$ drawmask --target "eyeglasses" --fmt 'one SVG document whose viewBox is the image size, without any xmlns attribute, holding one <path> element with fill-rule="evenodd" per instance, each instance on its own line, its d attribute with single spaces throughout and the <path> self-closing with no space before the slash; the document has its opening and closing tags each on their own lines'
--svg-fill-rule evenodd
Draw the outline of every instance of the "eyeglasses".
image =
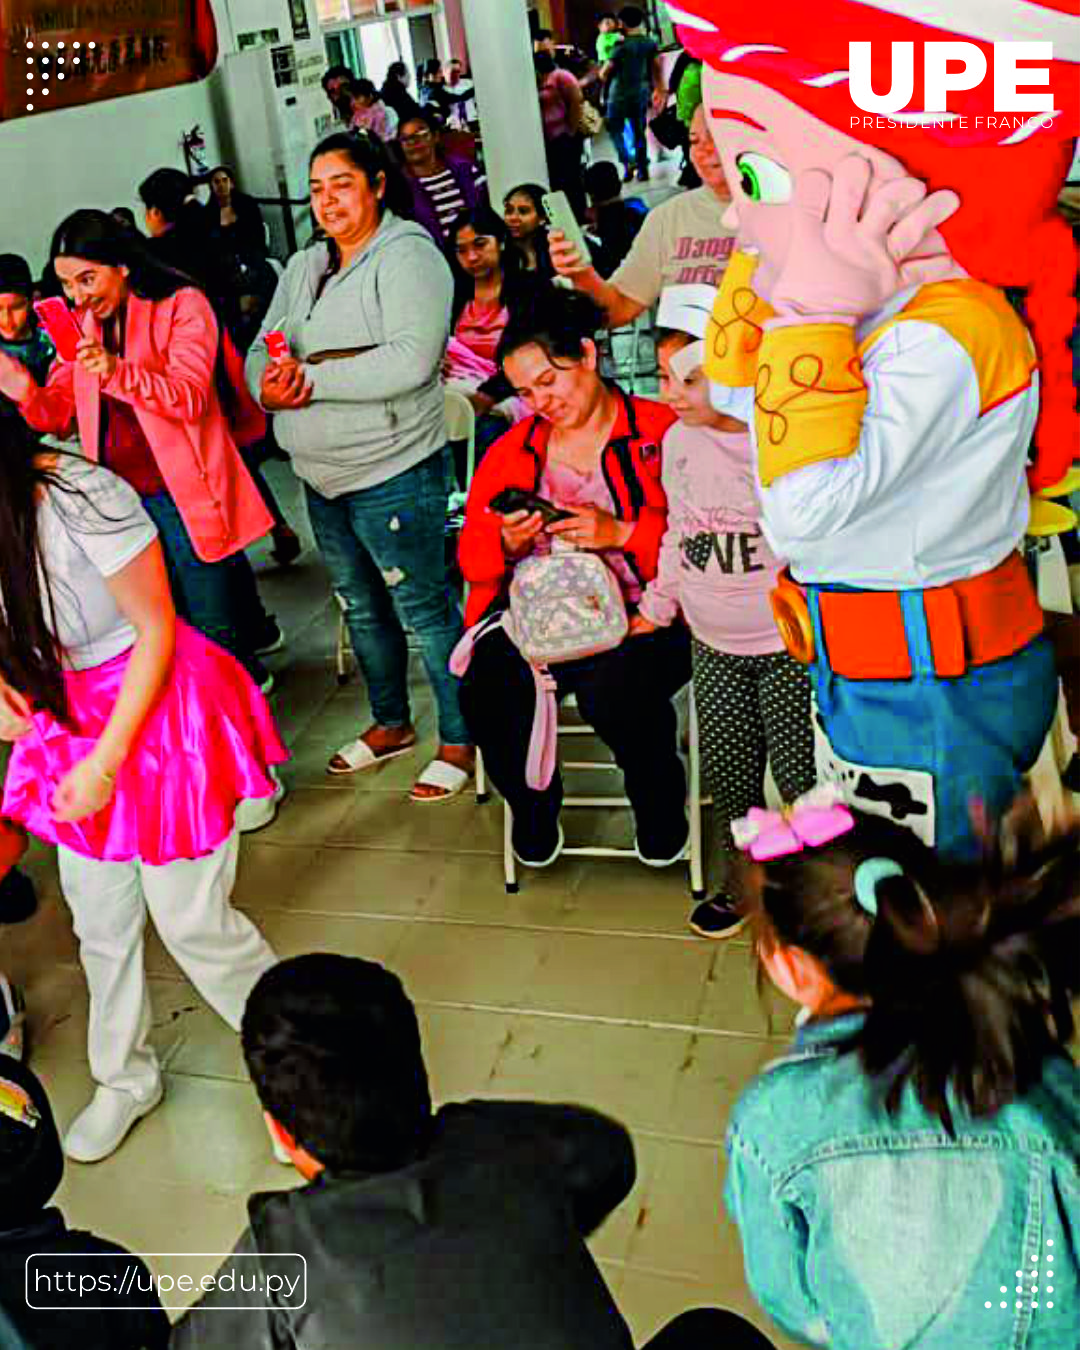
<svg viewBox="0 0 1080 1350">
<path fill-rule="evenodd" d="M 400 137 L 401 144 L 405 145 L 421 143 L 431 140 L 434 137 L 429 129 L 409 135 L 404 135 Z"/>
</svg>

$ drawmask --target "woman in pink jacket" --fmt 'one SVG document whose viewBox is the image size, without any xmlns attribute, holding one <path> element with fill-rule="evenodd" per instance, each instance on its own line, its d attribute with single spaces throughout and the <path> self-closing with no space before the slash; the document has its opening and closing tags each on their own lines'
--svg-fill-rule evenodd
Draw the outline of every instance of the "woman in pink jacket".
<svg viewBox="0 0 1080 1350">
<path fill-rule="evenodd" d="M 154 260 L 140 239 L 123 229 L 104 212 L 80 209 L 58 226 L 51 247 L 52 266 L 74 306 L 83 335 L 74 362 L 55 361 L 45 387 L 38 387 L 24 366 L 0 353 L 0 391 L 17 402 L 26 421 L 37 431 L 65 434 L 75 420 L 85 456 L 106 466 L 136 489 L 162 540 L 178 612 L 194 627 L 236 656 L 266 693 L 273 683 L 257 654 L 280 646 L 281 632 L 263 610 L 244 549 L 269 531 L 273 522 L 240 456 L 219 398 L 215 375 L 219 370 L 229 385 L 224 356 L 219 363 L 219 328 L 209 302 L 187 278 Z M 258 409 L 239 403 L 233 417 L 258 416 Z M 247 398 L 241 381 L 237 399 Z"/>
</svg>

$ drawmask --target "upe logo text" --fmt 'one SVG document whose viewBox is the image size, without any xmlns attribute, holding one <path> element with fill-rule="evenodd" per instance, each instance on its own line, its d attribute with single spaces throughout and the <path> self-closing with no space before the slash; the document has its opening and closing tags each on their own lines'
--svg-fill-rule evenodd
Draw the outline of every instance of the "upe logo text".
<svg viewBox="0 0 1080 1350">
<path fill-rule="evenodd" d="M 994 111 L 1001 112 L 1051 112 L 1054 106 L 1051 93 L 1019 92 L 1017 86 L 1049 85 L 1048 66 L 1018 66 L 1018 62 L 1050 62 L 1053 58 L 1053 43 L 1048 42 L 998 42 L 993 44 Z M 974 43 L 952 40 L 924 42 L 923 46 L 925 106 L 921 111 L 946 113 L 948 93 L 976 89 L 988 76 L 988 63 L 984 51 Z M 871 42 L 853 41 L 849 43 L 849 84 L 852 102 L 862 111 L 883 114 L 902 111 L 913 96 L 915 77 L 915 42 L 892 42 L 892 77 L 889 91 L 880 95 L 873 90 L 871 78 Z"/>
</svg>

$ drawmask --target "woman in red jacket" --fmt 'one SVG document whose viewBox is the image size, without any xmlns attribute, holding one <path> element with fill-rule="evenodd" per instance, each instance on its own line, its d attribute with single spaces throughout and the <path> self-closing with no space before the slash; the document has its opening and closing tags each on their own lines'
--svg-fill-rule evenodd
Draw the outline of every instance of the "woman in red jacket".
<svg viewBox="0 0 1080 1350">
<path fill-rule="evenodd" d="M 461 568 L 471 587 L 466 618 L 470 624 L 503 606 L 514 566 L 529 554 L 550 549 L 552 535 L 600 555 L 616 575 L 631 614 L 646 583 L 654 576 L 668 510 L 660 479 L 659 444 L 674 416 L 661 405 L 628 396 L 599 376 L 597 349 L 591 335 L 604 323 L 599 309 L 585 296 L 552 289 L 511 319 L 499 346 L 500 365 L 517 392 L 536 412 L 491 446 L 472 482 L 460 547 Z M 646 635 L 631 635 L 615 650 L 553 667 L 559 697 L 574 693 L 582 715 L 615 754 L 636 819 L 638 856 L 649 865 L 666 866 L 680 859 L 686 845 L 685 779 L 676 744 L 676 718 L 671 699 L 690 677 L 687 633 L 680 625 Z M 492 779 L 512 809 L 514 851 L 525 866 L 545 866 L 556 860 L 564 844 L 559 817 L 562 791 L 558 773 L 544 791 L 527 787 L 526 766 L 536 693 L 532 673 L 501 627 L 479 638 L 461 688 L 462 711 Z M 573 515 L 546 527 L 540 513 L 515 512 L 502 517 L 489 509 L 493 498 L 508 486 L 537 493 Z"/>
</svg>

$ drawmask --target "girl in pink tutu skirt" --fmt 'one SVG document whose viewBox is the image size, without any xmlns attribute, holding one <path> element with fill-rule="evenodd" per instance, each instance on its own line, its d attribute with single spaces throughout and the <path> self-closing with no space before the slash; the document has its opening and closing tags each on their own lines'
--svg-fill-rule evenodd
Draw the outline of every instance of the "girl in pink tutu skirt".
<svg viewBox="0 0 1080 1350">
<path fill-rule="evenodd" d="M 264 699 L 238 661 L 176 618 L 156 529 L 131 486 L 82 456 L 43 452 L 14 425 L 0 448 L 0 738 L 14 742 L 1 813 L 57 847 L 61 885 L 72 914 L 90 994 L 88 1056 L 96 1094 L 66 1132 L 64 1148 L 70 1158 L 92 1163 L 113 1153 L 133 1124 L 162 1100 L 162 1070 L 148 1040 L 151 1019 L 142 951 L 147 911 L 168 951 L 215 1010 L 237 1030 L 248 991 L 277 958 L 258 930 L 229 904 L 237 862 L 236 805 L 275 794 L 270 768 L 287 757 Z"/>
</svg>

